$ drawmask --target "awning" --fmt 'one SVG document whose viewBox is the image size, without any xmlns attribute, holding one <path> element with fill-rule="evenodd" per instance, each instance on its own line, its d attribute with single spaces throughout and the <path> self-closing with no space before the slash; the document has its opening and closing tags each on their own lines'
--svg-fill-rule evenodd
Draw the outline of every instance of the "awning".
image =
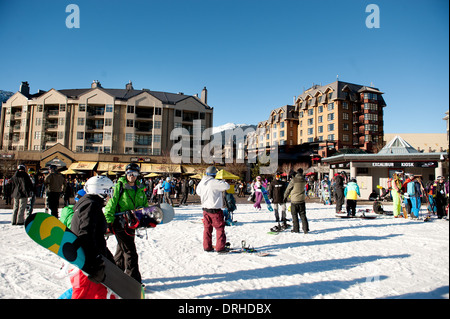
<svg viewBox="0 0 450 319">
<path fill-rule="evenodd" d="M 126 163 L 108 162 L 100 162 L 98 166 L 97 171 L 102 171 L 121 172 L 125 172 L 126 166 L 130 163 Z"/>
<path fill-rule="evenodd" d="M 203 174 L 210 165 L 182 165 L 182 169 L 185 174 Z"/>
<path fill-rule="evenodd" d="M 98 162 L 79 162 L 75 163 L 72 163 L 69 168 L 69 169 L 76 170 L 93 170 L 97 163 Z"/>
</svg>

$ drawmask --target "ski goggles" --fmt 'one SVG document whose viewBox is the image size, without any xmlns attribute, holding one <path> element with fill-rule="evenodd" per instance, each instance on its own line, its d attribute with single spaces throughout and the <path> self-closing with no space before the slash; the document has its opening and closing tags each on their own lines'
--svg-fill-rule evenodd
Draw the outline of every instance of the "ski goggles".
<svg viewBox="0 0 450 319">
<path fill-rule="evenodd" d="M 127 171 L 126 174 L 127 176 L 131 176 L 138 177 L 140 173 L 136 171 Z"/>
</svg>

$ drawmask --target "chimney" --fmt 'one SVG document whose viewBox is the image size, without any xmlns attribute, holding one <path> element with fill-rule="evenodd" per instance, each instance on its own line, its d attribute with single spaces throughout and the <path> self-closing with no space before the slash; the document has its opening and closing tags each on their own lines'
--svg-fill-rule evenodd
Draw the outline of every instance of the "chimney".
<svg viewBox="0 0 450 319">
<path fill-rule="evenodd" d="M 95 88 L 99 87 L 100 88 L 102 87 L 100 82 L 98 80 L 94 80 L 91 85 L 91 88 Z"/>
<path fill-rule="evenodd" d="M 21 83 L 20 87 L 19 92 L 25 96 L 27 96 L 28 98 L 30 89 L 28 82 L 26 80 L 25 82 L 21 82 Z"/>
<path fill-rule="evenodd" d="M 207 91 L 206 87 L 204 87 L 201 93 L 201 102 L 205 104 L 206 106 L 207 104 Z"/>
<path fill-rule="evenodd" d="M 126 90 L 131 90 L 135 89 L 133 88 L 131 80 L 130 79 L 128 84 L 126 84 Z"/>
</svg>

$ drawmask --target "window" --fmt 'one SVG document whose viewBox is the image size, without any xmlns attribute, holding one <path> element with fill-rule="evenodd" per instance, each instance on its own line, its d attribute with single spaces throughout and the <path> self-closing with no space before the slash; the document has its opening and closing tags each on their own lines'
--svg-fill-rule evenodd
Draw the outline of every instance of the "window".
<svg viewBox="0 0 450 319">
<path fill-rule="evenodd" d="M 378 99 L 378 95 L 375 93 L 364 93 L 364 99 L 367 100 L 376 100 Z"/>
<path fill-rule="evenodd" d="M 43 112 L 43 105 L 38 105 L 37 108 L 37 112 Z M 8 108 L 7 111 L 9 110 Z"/>
<path fill-rule="evenodd" d="M 162 109 L 160 108 L 155 108 L 155 115 L 161 115 L 162 113 Z"/>
<path fill-rule="evenodd" d="M 276 129 L 277 128 L 277 124 L 275 124 L 277 123 L 273 124 L 273 129 Z"/>
<path fill-rule="evenodd" d="M 308 115 L 310 116 L 314 114 L 314 109 L 312 108 L 310 109 L 308 109 Z"/>
<path fill-rule="evenodd" d="M 85 112 L 86 110 L 86 105 L 84 104 L 79 104 L 78 111 L 81 112 Z"/>
<path fill-rule="evenodd" d="M 175 110 L 175 117 L 181 117 L 182 115 L 182 114 L 181 110 Z"/>
<path fill-rule="evenodd" d="M 334 131 L 334 124 L 328 124 L 328 128 L 327 126 L 328 130 L 329 131 Z"/>
<path fill-rule="evenodd" d="M 308 128 L 308 135 L 313 135 L 313 128 Z"/>
<path fill-rule="evenodd" d="M 334 113 L 329 113 L 327 116 L 328 121 L 330 121 L 334 120 Z"/>
<path fill-rule="evenodd" d="M 318 123 L 322 123 L 323 121 L 323 116 L 321 115 L 322 116 L 318 116 Z"/>
<path fill-rule="evenodd" d="M 364 120 L 367 121 L 378 121 L 378 114 L 365 113 L 364 116 Z"/>
<path fill-rule="evenodd" d="M 112 133 L 110 132 L 106 132 L 104 135 L 104 140 L 107 141 L 111 140 L 112 138 Z"/>
<path fill-rule="evenodd" d="M 314 142 L 314 138 L 313 137 L 309 137 L 311 138 L 308 138 L 308 143 L 310 143 Z"/>
<path fill-rule="evenodd" d="M 345 112 L 343 114 L 343 120 L 349 120 L 349 113 Z"/>
<path fill-rule="evenodd" d="M 318 108 L 318 113 L 322 113 L 323 111 L 323 105 L 319 105 Z"/>
<path fill-rule="evenodd" d="M 318 133 L 323 133 L 323 126 L 318 126 Z"/>
<path fill-rule="evenodd" d="M 345 131 L 349 131 L 350 129 L 349 124 L 347 123 L 343 123 L 343 130 Z"/>
<path fill-rule="evenodd" d="M 132 133 L 126 133 L 125 136 L 125 141 L 133 141 L 134 138 L 134 134 Z"/>
<path fill-rule="evenodd" d="M 59 109 L 60 112 L 65 112 L 66 108 L 66 105 L 64 104 L 60 104 Z"/>
<path fill-rule="evenodd" d="M 41 132 L 39 131 L 35 131 L 34 138 L 35 139 L 41 139 Z"/>
<path fill-rule="evenodd" d="M 285 132 L 284 131 L 280 131 L 280 137 L 284 137 L 285 136 Z"/>
<path fill-rule="evenodd" d="M 378 111 L 378 104 L 372 103 L 364 103 L 364 109 L 376 111 Z"/>
<path fill-rule="evenodd" d="M 349 108 L 349 106 L 347 102 L 342 102 L 342 105 L 344 110 L 348 110 Z"/>
<path fill-rule="evenodd" d="M 64 137 L 64 133 L 62 132 L 58 132 L 57 135 L 57 139 L 63 139 Z"/>
<path fill-rule="evenodd" d="M 83 126 L 85 123 L 85 119 L 80 117 L 78 117 L 77 121 L 77 125 L 79 125 Z"/>
<path fill-rule="evenodd" d="M 106 118 L 104 124 L 106 126 L 112 126 L 112 119 L 110 118 Z"/>
<path fill-rule="evenodd" d="M 134 105 L 127 105 L 127 113 L 131 114 L 134 113 Z"/>
<path fill-rule="evenodd" d="M 153 140 L 153 142 L 161 142 L 161 135 L 154 135 Z"/>
<path fill-rule="evenodd" d="M 308 120 L 308 126 L 315 124 L 314 123 L 313 119 L 314 120 L 315 119 L 311 118 L 309 119 Z"/>
<path fill-rule="evenodd" d="M 206 116 L 204 112 L 200 112 L 199 115 L 200 113 L 200 119 L 203 120 L 205 119 L 205 115 Z"/>
<path fill-rule="evenodd" d="M 108 103 L 105 107 L 105 112 L 113 112 L 113 105 L 109 104 Z"/>
<path fill-rule="evenodd" d="M 349 142 L 349 135 L 347 134 L 343 134 L 343 142 Z"/>
<path fill-rule="evenodd" d="M 277 138 L 277 134 L 275 131 L 273 134 L 273 138 L 276 139 Z"/>
<path fill-rule="evenodd" d="M 40 126 L 42 122 L 42 119 L 40 118 L 36 118 L 35 124 L 36 126 Z M 9 125 L 9 122 L 8 123 Z"/>
<path fill-rule="evenodd" d="M 76 146 L 76 152 L 83 152 L 83 146 Z"/>
<path fill-rule="evenodd" d="M 84 138 L 84 132 L 77 132 L 77 139 L 79 140 L 83 140 Z"/>
<path fill-rule="evenodd" d="M 330 111 L 334 110 L 334 103 L 332 102 L 333 103 L 329 103 L 327 106 L 328 111 Z"/>
<path fill-rule="evenodd" d="M 64 125 L 65 121 L 65 118 L 59 118 L 59 125 Z"/>
<path fill-rule="evenodd" d="M 328 140 L 334 140 L 334 134 L 329 134 L 328 136 Z"/>
<path fill-rule="evenodd" d="M 163 125 L 161 123 L 163 122 L 160 121 L 154 121 L 154 128 L 157 129 L 161 129 L 161 125 Z"/>
<path fill-rule="evenodd" d="M 130 127 L 134 127 L 134 120 L 127 120 L 127 125 L 125 126 Z"/>
<path fill-rule="evenodd" d="M 303 118 L 304 114 L 303 111 L 300 111 L 299 114 L 299 118 Z"/>
</svg>

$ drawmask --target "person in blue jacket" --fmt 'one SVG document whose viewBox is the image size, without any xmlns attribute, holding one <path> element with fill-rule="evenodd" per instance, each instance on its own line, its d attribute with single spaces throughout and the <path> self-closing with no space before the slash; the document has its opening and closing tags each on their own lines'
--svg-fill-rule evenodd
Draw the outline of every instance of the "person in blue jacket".
<svg viewBox="0 0 450 319">
<path fill-rule="evenodd" d="M 344 193 L 345 198 L 347 199 L 347 203 L 346 208 L 348 217 L 349 216 L 355 216 L 356 214 L 357 197 L 360 196 L 360 190 L 355 178 L 352 178 L 345 188 Z"/>
<path fill-rule="evenodd" d="M 171 206 L 173 206 L 173 202 L 170 196 L 173 186 L 170 182 L 170 177 L 167 177 L 163 184 L 164 192 L 164 199 L 166 203 L 170 203 Z"/>
</svg>

